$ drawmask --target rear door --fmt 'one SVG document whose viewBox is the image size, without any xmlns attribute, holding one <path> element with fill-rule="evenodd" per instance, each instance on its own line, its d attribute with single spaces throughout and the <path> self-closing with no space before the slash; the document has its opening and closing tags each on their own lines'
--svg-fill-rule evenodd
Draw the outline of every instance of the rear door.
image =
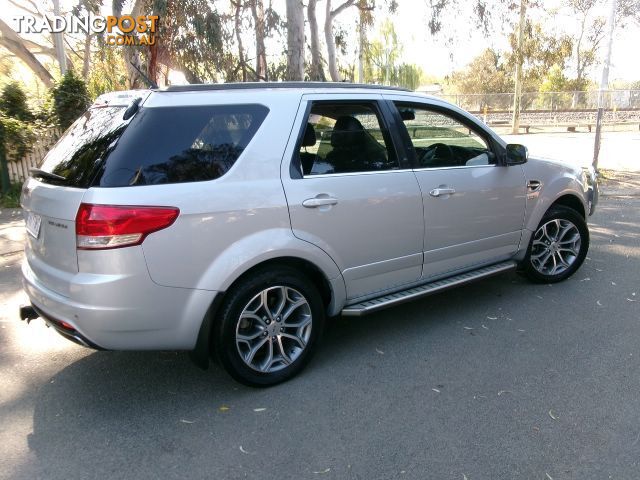
<svg viewBox="0 0 640 480">
<path fill-rule="evenodd" d="M 43 286 L 63 296 L 69 296 L 69 283 L 72 276 L 78 272 L 75 231 L 75 218 L 83 197 L 101 167 L 102 161 L 112 149 L 127 123 L 123 119 L 124 106 L 101 106 L 90 109 L 74 123 L 47 155 L 40 166 L 41 171 L 26 181 L 23 187 L 21 202 L 27 227 L 27 240 L 25 248 L 25 257 L 37 279 Z"/>
<path fill-rule="evenodd" d="M 496 262 L 509 258 L 518 250 L 522 230 L 526 198 L 525 180 L 521 166 L 498 166 L 495 146 L 487 133 L 455 112 L 444 107 L 407 99 L 395 99 L 394 104 L 404 125 L 402 130 L 414 159 L 415 171 L 422 193 L 425 225 L 423 278 L 442 276 Z"/>
<path fill-rule="evenodd" d="M 422 200 L 415 176 L 404 159 L 400 159 L 392 141 L 379 95 L 320 95 L 304 95 L 294 129 L 294 134 L 283 161 L 282 178 L 288 203 L 293 233 L 299 238 L 319 246 L 331 256 L 342 271 L 346 285 L 348 299 L 360 298 L 418 280 L 421 274 L 423 226 Z"/>
</svg>

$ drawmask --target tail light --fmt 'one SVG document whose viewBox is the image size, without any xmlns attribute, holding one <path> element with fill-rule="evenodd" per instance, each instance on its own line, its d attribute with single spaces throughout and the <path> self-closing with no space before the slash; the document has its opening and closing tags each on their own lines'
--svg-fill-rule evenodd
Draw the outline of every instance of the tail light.
<svg viewBox="0 0 640 480">
<path fill-rule="evenodd" d="M 140 245 L 148 234 L 168 227 L 173 224 L 179 214 L 179 209 L 174 207 L 130 206 L 98 205 L 81 203 L 76 218 L 76 240 L 78 249 L 108 249 Z"/>
</svg>

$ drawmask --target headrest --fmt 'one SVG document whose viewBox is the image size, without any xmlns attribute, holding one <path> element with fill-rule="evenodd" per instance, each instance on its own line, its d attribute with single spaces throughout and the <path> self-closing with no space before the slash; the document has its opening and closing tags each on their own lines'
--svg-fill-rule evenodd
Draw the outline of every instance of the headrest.
<svg viewBox="0 0 640 480">
<path fill-rule="evenodd" d="M 316 135 L 315 130 L 312 124 L 308 123 L 307 124 L 302 141 L 302 145 L 303 147 L 307 147 L 314 146 L 316 143 Z"/>
<path fill-rule="evenodd" d="M 334 147 L 354 147 L 361 143 L 364 129 L 361 123 L 355 118 L 351 116 L 340 116 L 337 120 L 333 128 L 333 131 L 331 137 L 331 145 Z"/>
</svg>

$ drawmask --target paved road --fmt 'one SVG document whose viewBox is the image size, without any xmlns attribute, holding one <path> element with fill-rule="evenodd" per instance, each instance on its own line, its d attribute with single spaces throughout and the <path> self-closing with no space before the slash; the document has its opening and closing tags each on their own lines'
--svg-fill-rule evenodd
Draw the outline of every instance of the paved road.
<svg viewBox="0 0 640 480">
<path fill-rule="evenodd" d="M 531 155 L 558 159 L 582 166 L 590 166 L 593 160 L 595 133 L 579 132 L 572 133 L 562 132 L 555 133 L 538 133 L 514 135 L 501 135 L 507 142 L 523 144 L 527 146 Z M 604 169 L 632 172 L 640 172 L 640 155 L 636 152 L 640 151 L 640 131 L 613 132 L 603 132 L 599 160 L 599 168 Z"/>
<path fill-rule="evenodd" d="M 604 199 L 592 223 L 592 248 L 585 266 L 568 282 L 552 286 L 530 284 L 514 274 L 507 274 L 361 319 L 338 319 L 332 322 L 317 357 L 303 374 L 289 383 L 266 390 L 249 389 L 232 382 L 218 366 L 204 372 L 191 365 L 185 353 L 163 352 L 138 353 L 93 352 L 66 342 L 37 320 L 28 326 L 18 321 L 14 312 L 20 300 L 18 255 L 3 255 L 0 270 L 0 479 L 136 478 L 423 479 L 631 479 L 640 477 L 640 224 L 640 199 L 630 199 Z"/>
</svg>

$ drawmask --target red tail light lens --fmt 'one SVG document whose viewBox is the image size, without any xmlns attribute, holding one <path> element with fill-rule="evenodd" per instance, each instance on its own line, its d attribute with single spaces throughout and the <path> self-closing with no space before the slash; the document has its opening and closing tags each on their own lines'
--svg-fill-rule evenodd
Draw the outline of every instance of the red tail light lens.
<svg viewBox="0 0 640 480">
<path fill-rule="evenodd" d="M 141 244 L 148 234 L 171 226 L 179 215 L 179 209 L 174 207 L 125 206 L 85 204 L 81 204 L 76 217 L 76 236 L 78 249 L 110 249 Z"/>
</svg>

